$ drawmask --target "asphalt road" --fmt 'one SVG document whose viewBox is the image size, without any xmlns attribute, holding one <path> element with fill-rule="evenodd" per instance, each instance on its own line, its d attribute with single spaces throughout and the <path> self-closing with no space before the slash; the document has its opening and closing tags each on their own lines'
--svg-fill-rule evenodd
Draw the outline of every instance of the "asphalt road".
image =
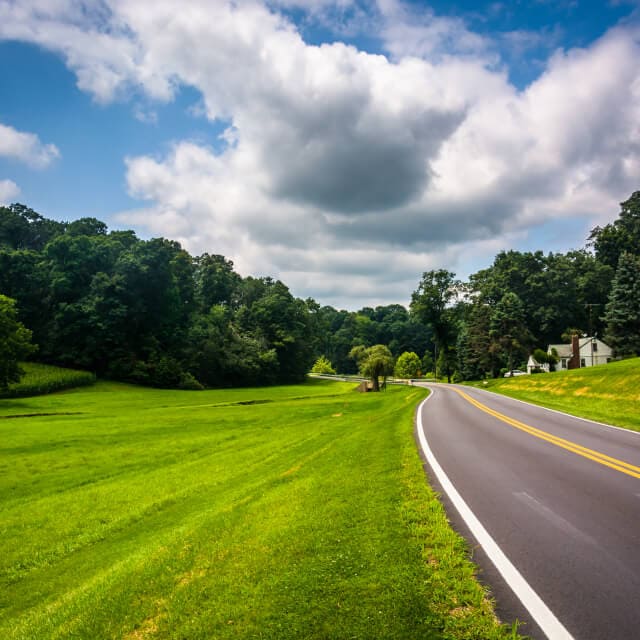
<svg viewBox="0 0 640 640">
<path fill-rule="evenodd" d="M 428 471 L 433 483 L 440 489 L 452 523 L 474 546 L 474 559 L 481 568 L 480 579 L 489 585 L 498 603 L 498 613 L 503 621 L 524 620 L 521 631 L 534 638 L 573 638 L 577 640 L 640 640 L 640 434 L 578 419 L 469 387 L 428 384 L 433 393 L 421 407 L 417 427 L 423 431 L 431 459 Z M 471 532 L 469 518 L 460 515 L 451 494 L 456 491 L 529 587 L 551 611 L 547 614 L 524 596 L 526 608 L 508 585 L 509 573 L 494 566 L 495 550 L 483 537 Z M 436 472 L 438 464 L 453 486 L 453 492 Z M 517 580 L 511 580 L 521 595 L 523 590 Z"/>
</svg>

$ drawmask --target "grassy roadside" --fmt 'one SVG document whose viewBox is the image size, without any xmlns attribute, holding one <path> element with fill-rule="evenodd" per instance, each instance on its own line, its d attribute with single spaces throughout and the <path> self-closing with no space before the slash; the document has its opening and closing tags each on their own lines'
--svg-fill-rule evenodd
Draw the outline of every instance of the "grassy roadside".
<svg viewBox="0 0 640 640">
<path fill-rule="evenodd" d="M 0 556 L 0 637 L 9 639 L 80 638 L 402 638 L 491 639 L 515 637 L 511 630 L 496 623 L 489 600 L 475 579 L 464 541 L 449 528 L 442 506 L 427 485 L 412 436 L 413 413 L 425 390 L 395 386 L 383 394 L 356 394 L 352 385 L 314 380 L 304 386 L 192 393 L 154 390 L 109 383 L 48 396 L 0 401 L 0 516 L 3 552 Z"/>
<path fill-rule="evenodd" d="M 477 386 L 515 398 L 582 417 L 623 427 L 640 432 L 640 414 L 638 410 L 640 398 L 640 357 L 600 366 L 544 374 L 497 379 L 473 384 Z"/>
</svg>

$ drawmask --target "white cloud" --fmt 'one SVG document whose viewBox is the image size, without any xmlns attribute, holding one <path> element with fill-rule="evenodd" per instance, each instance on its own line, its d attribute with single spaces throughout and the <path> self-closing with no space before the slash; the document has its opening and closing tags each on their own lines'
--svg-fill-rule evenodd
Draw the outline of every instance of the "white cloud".
<svg viewBox="0 0 640 640">
<path fill-rule="evenodd" d="M 9 126 L 0 123 L 0 156 L 6 157 L 18 160 L 27 164 L 35 168 L 45 168 L 55 159 L 59 157 L 59 152 L 56 146 L 52 144 L 43 144 L 36 134 L 19 131 Z"/>
<path fill-rule="evenodd" d="M 470 31 L 462 18 L 437 16 L 429 6 L 410 5 L 399 0 L 376 0 L 381 17 L 381 37 L 387 50 L 397 59 L 409 56 L 435 60 L 454 55 L 481 58 L 487 63 L 498 61 L 490 52 L 491 44 L 486 38 Z"/>
<path fill-rule="evenodd" d="M 18 195 L 20 191 L 19 187 L 12 181 L 7 179 L 3 179 L 5 180 L 0 180 L 0 205 L 6 205 L 12 202 Z"/>
<path fill-rule="evenodd" d="M 60 52 L 77 75 L 79 86 L 104 103 L 132 91 L 145 94 L 145 99 L 170 100 L 179 84 L 200 90 L 204 114 L 211 120 L 222 118 L 232 123 L 223 137 L 228 146 L 220 153 L 188 141 L 178 141 L 165 157 L 132 157 L 127 160 L 127 181 L 131 195 L 148 202 L 148 207 L 121 213 L 121 220 L 182 241 L 193 252 L 209 251 L 228 255 L 242 272 L 282 277 L 298 295 L 316 295 L 321 301 L 353 307 L 371 300 L 406 302 L 422 271 L 441 266 L 464 270 L 465 260 L 490 256 L 537 225 L 560 218 L 595 219 L 599 214 L 616 215 L 617 203 L 638 187 L 640 159 L 640 51 L 638 34 L 630 29 L 615 29 L 585 50 L 559 51 L 547 62 L 544 73 L 523 92 L 513 87 L 490 53 L 491 48 L 460 21 L 442 18 L 428 11 L 419 15 L 394 0 L 379 0 L 376 11 L 380 34 L 394 58 L 367 54 L 341 42 L 310 47 L 288 19 L 257 1 L 218 2 L 165 0 L 150 11 L 143 0 L 113 0 L 94 6 L 73 1 L 9 4 L 0 0 L 0 36 L 25 39 Z M 325 0 L 281 0 L 270 7 L 299 6 L 319 13 L 336 7 Z"/>
</svg>

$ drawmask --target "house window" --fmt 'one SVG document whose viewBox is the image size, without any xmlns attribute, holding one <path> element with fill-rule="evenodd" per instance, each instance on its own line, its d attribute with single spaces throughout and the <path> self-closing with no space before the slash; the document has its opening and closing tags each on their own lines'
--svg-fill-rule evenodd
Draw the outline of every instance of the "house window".
<svg viewBox="0 0 640 640">
<path fill-rule="evenodd" d="M 562 369 L 566 369 L 567 367 L 567 360 L 566 358 L 562 358 L 561 361 L 561 367 Z"/>
<path fill-rule="evenodd" d="M 580 363 L 580 367 L 584 367 L 586 366 L 586 362 L 585 358 L 581 358 Z"/>
<path fill-rule="evenodd" d="M 593 352 L 597 352 L 597 348 L 598 346 L 596 341 L 593 341 L 592 344 L 592 350 Z"/>
</svg>

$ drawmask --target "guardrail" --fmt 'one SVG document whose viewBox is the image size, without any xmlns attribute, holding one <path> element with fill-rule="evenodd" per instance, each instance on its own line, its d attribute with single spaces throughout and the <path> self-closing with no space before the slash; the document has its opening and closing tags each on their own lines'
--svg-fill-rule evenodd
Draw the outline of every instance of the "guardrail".
<svg viewBox="0 0 640 640">
<path fill-rule="evenodd" d="M 352 375 L 330 374 L 325 374 L 309 373 L 308 376 L 310 377 L 322 379 L 330 379 L 345 382 L 359 382 L 368 381 L 370 378 Z M 437 380 L 429 378 L 405 379 L 392 378 L 390 377 L 386 379 L 387 384 L 410 385 L 416 382 L 437 382 Z"/>
</svg>

